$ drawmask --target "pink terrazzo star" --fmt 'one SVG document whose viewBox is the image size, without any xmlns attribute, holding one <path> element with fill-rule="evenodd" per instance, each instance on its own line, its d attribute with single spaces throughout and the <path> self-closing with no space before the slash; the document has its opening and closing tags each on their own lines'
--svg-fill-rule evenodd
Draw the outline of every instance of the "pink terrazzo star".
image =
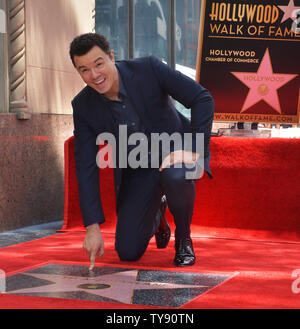
<svg viewBox="0 0 300 329">
<path fill-rule="evenodd" d="M 15 290 L 8 293 L 13 294 L 47 293 L 48 292 L 55 293 L 85 291 L 91 294 L 112 299 L 113 300 L 118 301 L 122 303 L 131 304 L 133 296 L 135 290 L 173 289 L 184 288 L 196 288 L 207 287 L 207 286 L 183 284 L 139 281 L 137 280 L 138 270 L 129 270 L 120 273 L 108 274 L 95 277 L 81 277 L 69 275 L 47 274 L 26 273 L 26 275 L 52 282 L 51 284 L 41 286 Z"/>
<path fill-rule="evenodd" d="M 281 113 L 281 108 L 278 96 L 277 90 L 281 87 L 286 84 L 297 76 L 297 74 L 285 74 L 273 73 L 269 50 L 267 49 L 262 60 L 258 69 L 257 73 L 247 72 L 231 72 L 233 75 L 248 87 L 251 88 L 250 89 L 241 110 L 242 113 L 257 103 L 261 100 L 263 100 L 279 113 Z"/>
</svg>

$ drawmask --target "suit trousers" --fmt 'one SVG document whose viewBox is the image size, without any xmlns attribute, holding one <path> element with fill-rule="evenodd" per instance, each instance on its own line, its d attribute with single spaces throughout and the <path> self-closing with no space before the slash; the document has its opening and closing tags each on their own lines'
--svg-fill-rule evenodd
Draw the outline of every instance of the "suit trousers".
<svg viewBox="0 0 300 329">
<path fill-rule="evenodd" d="M 121 260 L 126 261 L 136 261 L 143 255 L 146 250 L 150 240 L 157 230 L 160 220 L 159 212 L 162 195 L 166 196 L 169 209 L 174 218 L 175 228 L 175 238 L 182 238 L 190 236 L 190 228 L 193 212 L 195 197 L 195 186 L 196 180 L 192 179 L 186 179 L 186 173 L 192 168 L 188 168 L 183 164 L 181 168 L 177 168 L 173 166 L 166 168 L 161 172 L 156 168 L 152 168 L 124 169 L 120 194 L 115 242 L 115 248 Z"/>
</svg>

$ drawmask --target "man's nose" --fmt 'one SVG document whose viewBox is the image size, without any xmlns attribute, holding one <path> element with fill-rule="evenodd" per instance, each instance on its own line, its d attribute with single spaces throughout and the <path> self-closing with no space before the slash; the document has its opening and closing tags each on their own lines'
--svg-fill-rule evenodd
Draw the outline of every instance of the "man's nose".
<svg viewBox="0 0 300 329">
<path fill-rule="evenodd" d="M 94 79 L 98 78 L 99 74 L 96 69 L 92 68 L 91 71 L 92 78 Z"/>
</svg>

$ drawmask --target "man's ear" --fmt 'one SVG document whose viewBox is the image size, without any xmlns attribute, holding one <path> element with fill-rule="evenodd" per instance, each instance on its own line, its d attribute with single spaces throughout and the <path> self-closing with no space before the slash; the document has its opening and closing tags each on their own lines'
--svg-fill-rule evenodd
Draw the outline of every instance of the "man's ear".
<svg viewBox="0 0 300 329">
<path fill-rule="evenodd" d="M 115 63 L 114 55 L 114 51 L 112 50 L 111 49 L 109 56 L 113 63 Z"/>
</svg>

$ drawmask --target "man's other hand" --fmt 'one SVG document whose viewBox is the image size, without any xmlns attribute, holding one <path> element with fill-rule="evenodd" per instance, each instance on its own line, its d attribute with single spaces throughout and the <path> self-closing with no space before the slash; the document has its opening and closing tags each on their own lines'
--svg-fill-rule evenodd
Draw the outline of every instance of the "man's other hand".
<svg viewBox="0 0 300 329">
<path fill-rule="evenodd" d="M 100 231 L 100 227 L 98 223 L 96 223 L 86 227 L 86 234 L 83 245 L 84 250 L 86 251 L 89 257 L 90 261 L 90 265 L 89 270 L 91 270 L 94 268 L 95 262 L 98 253 L 99 258 L 99 260 L 102 256 L 104 252 L 104 241 L 102 235 Z"/>
<path fill-rule="evenodd" d="M 169 154 L 163 161 L 159 169 L 160 172 L 166 168 L 167 168 L 179 163 L 190 164 L 196 163 L 199 158 L 200 155 L 197 153 L 182 150 L 178 150 Z"/>
</svg>

